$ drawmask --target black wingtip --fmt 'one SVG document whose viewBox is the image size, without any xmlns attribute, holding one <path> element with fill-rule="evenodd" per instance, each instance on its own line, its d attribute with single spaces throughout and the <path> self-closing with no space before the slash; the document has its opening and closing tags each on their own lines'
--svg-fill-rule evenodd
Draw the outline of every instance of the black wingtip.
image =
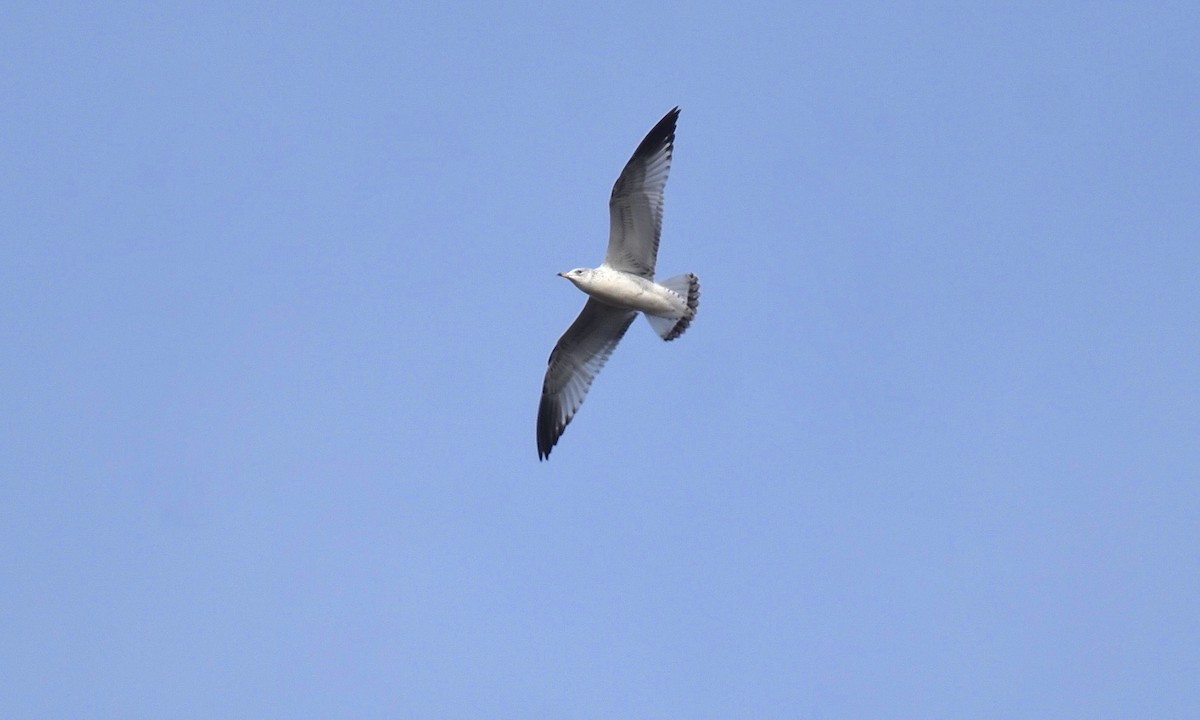
<svg viewBox="0 0 1200 720">
<path fill-rule="evenodd" d="M 675 106 L 672 110 L 668 111 L 648 133 L 635 151 L 632 157 L 646 156 L 656 154 L 660 148 L 672 146 L 675 137 L 676 123 L 681 110 L 679 106 Z"/>
<path fill-rule="evenodd" d="M 548 396 L 544 394 L 540 400 L 536 431 L 539 461 L 543 461 L 548 459 L 553 448 L 565 429 L 566 423 L 559 424 L 554 419 L 558 414 L 558 409 Z"/>
<path fill-rule="evenodd" d="M 548 460 L 552 449 L 557 442 L 558 438 L 553 436 L 549 437 L 545 437 L 539 434 L 538 443 L 538 453 L 539 461 L 543 461 Z"/>
</svg>

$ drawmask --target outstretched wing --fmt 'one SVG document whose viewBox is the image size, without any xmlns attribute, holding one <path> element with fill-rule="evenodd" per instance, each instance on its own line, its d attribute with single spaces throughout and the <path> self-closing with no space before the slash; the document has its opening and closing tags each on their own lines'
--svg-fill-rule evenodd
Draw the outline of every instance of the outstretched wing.
<svg viewBox="0 0 1200 720">
<path fill-rule="evenodd" d="M 604 263 L 614 268 L 653 279 L 662 221 L 664 189 L 671 163 L 676 123 L 680 110 L 677 106 L 666 114 L 649 132 L 634 153 L 614 185 L 610 201 L 610 238 Z"/>
<path fill-rule="evenodd" d="M 589 298 L 580 314 L 559 340 L 550 356 L 543 386 L 537 421 L 537 439 L 539 459 L 545 459 L 581 405 L 593 381 L 636 316 L 637 312 L 618 309 Z"/>
</svg>

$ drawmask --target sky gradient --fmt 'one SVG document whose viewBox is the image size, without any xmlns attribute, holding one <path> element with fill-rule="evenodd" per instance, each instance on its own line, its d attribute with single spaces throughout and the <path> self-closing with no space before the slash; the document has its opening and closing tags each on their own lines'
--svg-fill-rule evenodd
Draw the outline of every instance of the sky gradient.
<svg viewBox="0 0 1200 720">
<path fill-rule="evenodd" d="M 0 26 L 0 407 L 0 704 L 8 718 L 92 717 L 1049 718 L 1188 717 L 1200 713 L 1200 48 L 1200 12 L 1192 3 L 1020 3 L 982 9 L 960 3 L 665 4 L 637 2 L 579 6 L 373 3 L 76 6 L 16 3 Z M 533 429 L 546 357 L 585 299 L 556 273 L 603 258 L 611 184 L 645 132 L 675 104 L 681 108 L 659 258 L 660 277 L 695 271 L 703 287 L 699 314 L 684 338 L 666 345 L 639 319 L 626 335 L 548 462 L 538 463 Z"/>
</svg>

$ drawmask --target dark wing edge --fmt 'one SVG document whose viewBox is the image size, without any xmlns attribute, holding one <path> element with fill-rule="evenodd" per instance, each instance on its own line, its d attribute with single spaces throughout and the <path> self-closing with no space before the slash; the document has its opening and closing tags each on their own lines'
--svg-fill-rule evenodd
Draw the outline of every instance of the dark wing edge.
<svg viewBox="0 0 1200 720">
<path fill-rule="evenodd" d="M 550 355 L 539 405 L 536 431 L 539 460 L 548 459 L 551 451 L 580 407 L 594 380 L 637 315 L 636 311 L 626 311 L 589 299 L 580 314 L 559 340 Z"/>
<path fill-rule="evenodd" d="M 673 145 L 680 108 L 677 106 L 670 111 L 650 130 L 634 152 L 615 183 L 610 198 L 610 238 L 605 260 L 610 266 L 646 277 L 653 277 L 662 223 L 664 190 L 673 155 Z"/>
</svg>

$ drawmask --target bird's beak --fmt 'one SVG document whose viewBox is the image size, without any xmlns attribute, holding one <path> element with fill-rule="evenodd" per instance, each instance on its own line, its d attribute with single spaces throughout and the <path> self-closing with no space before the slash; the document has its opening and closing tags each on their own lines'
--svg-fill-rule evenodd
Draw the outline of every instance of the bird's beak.
<svg viewBox="0 0 1200 720">
<path fill-rule="evenodd" d="M 557 276 L 565 278 L 566 276 L 564 272 L 561 272 L 557 273 Z"/>
</svg>

